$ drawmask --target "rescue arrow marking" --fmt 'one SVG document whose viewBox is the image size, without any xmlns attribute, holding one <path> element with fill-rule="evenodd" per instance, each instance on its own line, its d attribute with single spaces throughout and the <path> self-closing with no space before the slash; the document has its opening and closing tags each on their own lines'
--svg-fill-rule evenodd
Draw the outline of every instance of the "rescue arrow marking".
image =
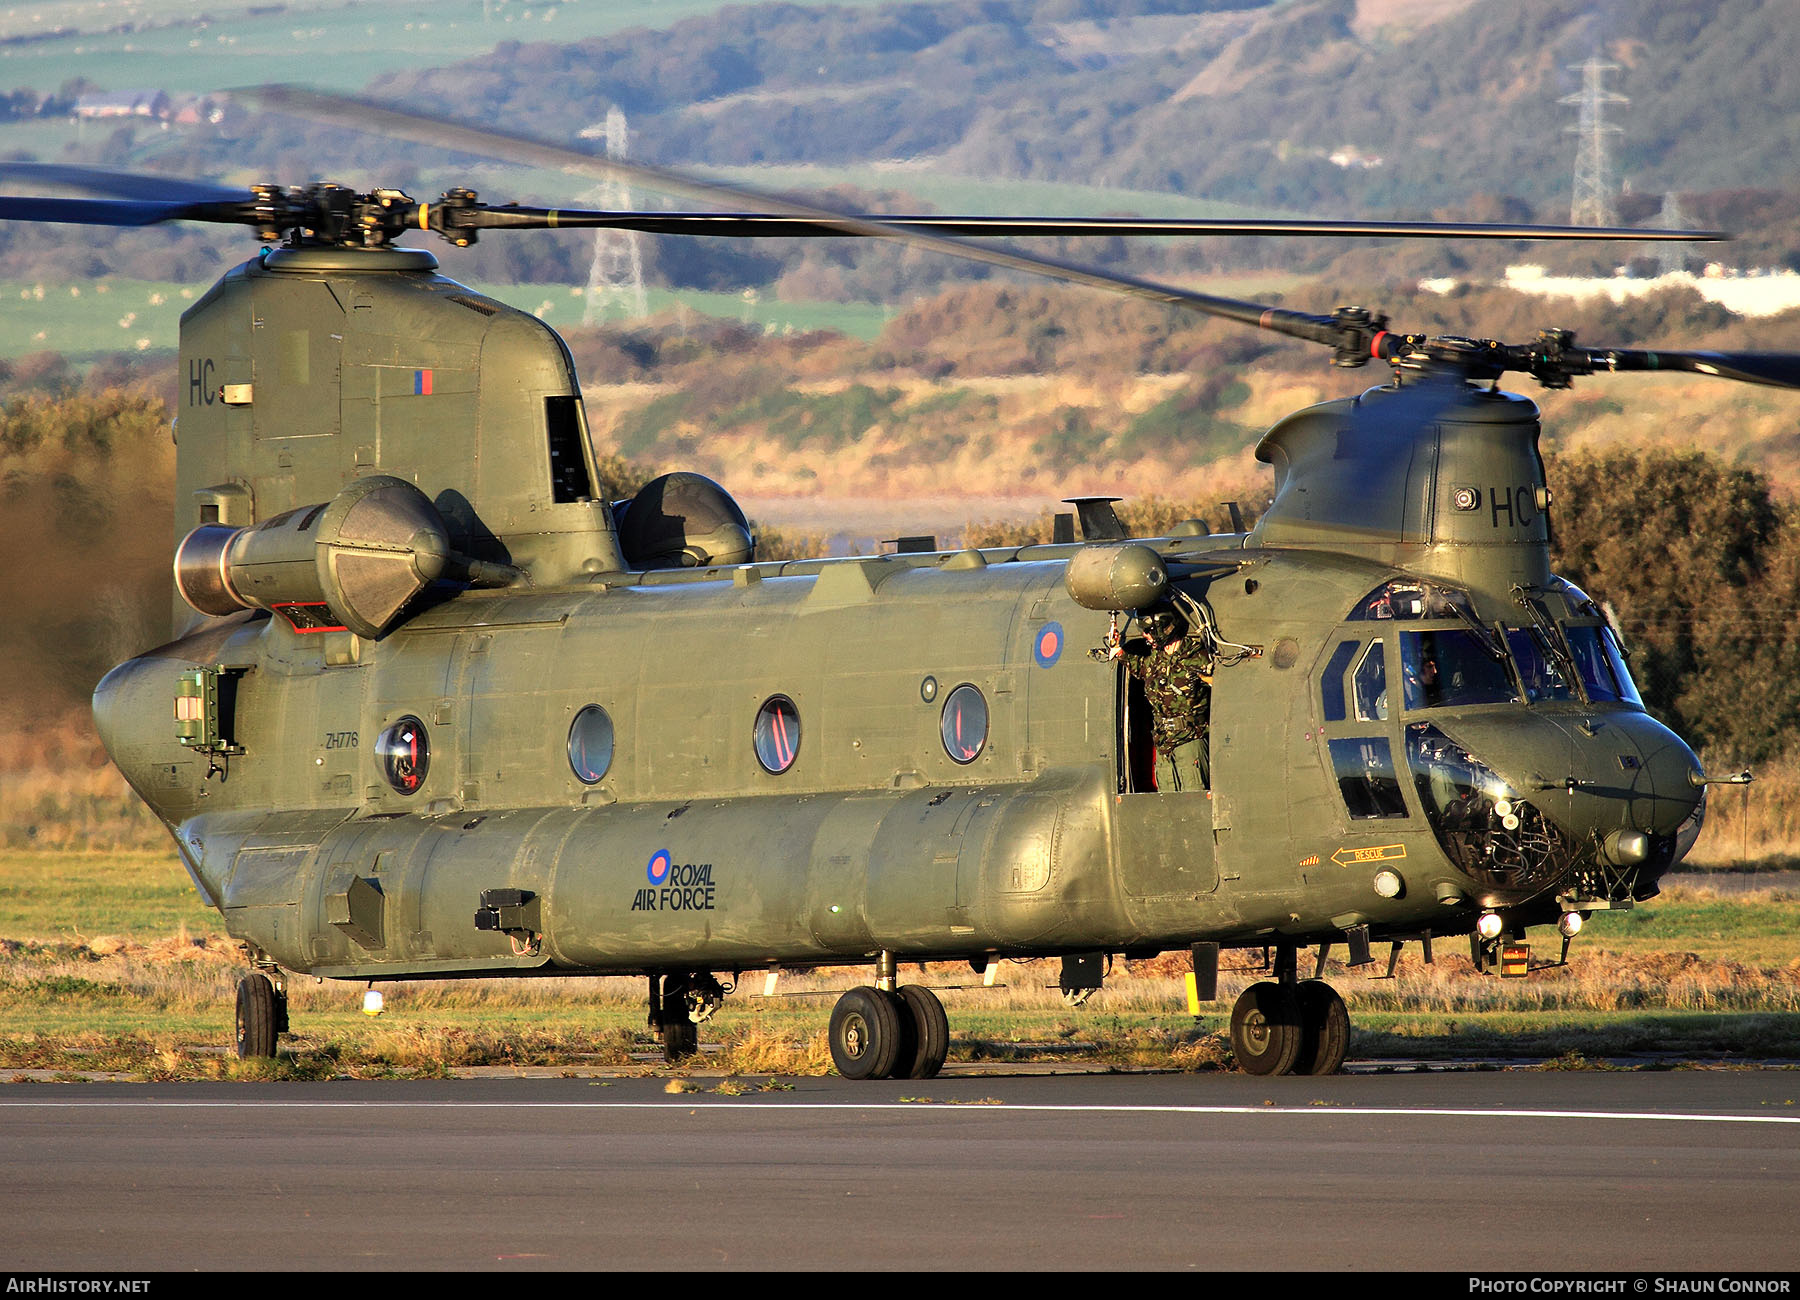
<svg viewBox="0 0 1800 1300">
<path fill-rule="evenodd" d="M 1331 860 L 1342 868 L 1354 864 L 1404 859 L 1407 855 L 1405 846 L 1400 844 L 1357 848 L 1341 848 L 1332 854 Z"/>
</svg>

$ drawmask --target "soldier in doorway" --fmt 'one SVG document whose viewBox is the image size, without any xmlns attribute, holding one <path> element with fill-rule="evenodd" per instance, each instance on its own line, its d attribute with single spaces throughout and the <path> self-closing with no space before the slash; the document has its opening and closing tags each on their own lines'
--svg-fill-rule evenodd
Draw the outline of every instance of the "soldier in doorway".
<svg viewBox="0 0 1800 1300">
<path fill-rule="evenodd" d="M 1112 657 L 1123 657 L 1127 670 L 1142 683 L 1153 714 L 1157 788 L 1159 792 L 1210 789 L 1209 734 L 1211 692 L 1214 663 L 1209 644 L 1190 627 L 1189 619 L 1167 601 L 1139 613 L 1139 624 L 1144 636 L 1113 646 Z"/>
</svg>

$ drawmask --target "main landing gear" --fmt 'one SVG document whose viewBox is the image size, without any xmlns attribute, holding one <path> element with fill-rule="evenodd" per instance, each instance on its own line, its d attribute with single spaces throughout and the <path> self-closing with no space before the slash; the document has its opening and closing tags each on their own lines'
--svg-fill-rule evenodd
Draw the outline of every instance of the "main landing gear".
<svg viewBox="0 0 1800 1300">
<path fill-rule="evenodd" d="M 947 1017 L 940 1000 L 927 988 L 911 984 L 892 991 L 864 986 L 853 988 L 840 997 L 830 1019 L 828 1038 L 833 1060 L 841 1076 L 848 1079 L 895 1078 L 920 1079 L 936 1077 L 947 1058 L 949 1035 Z"/>
<path fill-rule="evenodd" d="M 1244 990 L 1233 1007 L 1230 1025 L 1231 1045 L 1239 1066 L 1247 1073 L 1262 1076 L 1291 1074 L 1326 1075 L 1340 1071 L 1348 1049 L 1349 1019 L 1343 1000 L 1329 984 L 1317 979 L 1300 982 L 1262 981 Z"/>
</svg>

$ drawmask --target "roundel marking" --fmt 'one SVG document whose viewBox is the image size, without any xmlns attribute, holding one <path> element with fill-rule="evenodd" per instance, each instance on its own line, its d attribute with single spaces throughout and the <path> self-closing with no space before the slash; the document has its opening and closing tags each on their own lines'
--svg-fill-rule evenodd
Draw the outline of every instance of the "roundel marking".
<svg viewBox="0 0 1800 1300">
<path fill-rule="evenodd" d="M 1040 629 L 1034 644 L 1034 659 L 1039 666 L 1046 668 L 1054 666 L 1060 657 L 1063 648 L 1064 634 L 1060 623 L 1050 622 Z"/>
<path fill-rule="evenodd" d="M 647 875 L 649 882 L 653 885 L 662 885 L 668 878 L 671 867 L 671 856 L 667 850 L 658 850 L 649 860 L 647 867 Z"/>
</svg>

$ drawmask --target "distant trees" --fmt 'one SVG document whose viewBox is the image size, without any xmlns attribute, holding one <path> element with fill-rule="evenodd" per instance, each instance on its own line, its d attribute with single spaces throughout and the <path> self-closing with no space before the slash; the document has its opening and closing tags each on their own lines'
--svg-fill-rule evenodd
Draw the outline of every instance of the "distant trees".
<svg viewBox="0 0 1800 1300">
<path fill-rule="evenodd" d="M 1776 500 L 1768 477 L 1698 451 L 1619 449 L 1557 456 L 1548 460 L 1556 565 L 1562 574 L 1614 608 L 1633 647 L 1632 670 L 1650 708 L 1697 744 L 1721 752 L 1731 761 L 1757 762 L 1800 747 L 1800 514 L 1792 503 Z"/>
<path fill-rule="evenodd" d="M 10 688 L 0 699 L 0 719 L 30 729 L 85 715 L 87 697 L 100 676 L 117 661 L 168 638 L 171 591 L 169 514 L 174 460 L 167 406 L 142 388 L 108 388 L 90 392 L 23 393 L 0 404 L 0 551 L 14 566 L 9 617 L 0 622 L 0 662 L 7 663 Z"/>
</svg>

